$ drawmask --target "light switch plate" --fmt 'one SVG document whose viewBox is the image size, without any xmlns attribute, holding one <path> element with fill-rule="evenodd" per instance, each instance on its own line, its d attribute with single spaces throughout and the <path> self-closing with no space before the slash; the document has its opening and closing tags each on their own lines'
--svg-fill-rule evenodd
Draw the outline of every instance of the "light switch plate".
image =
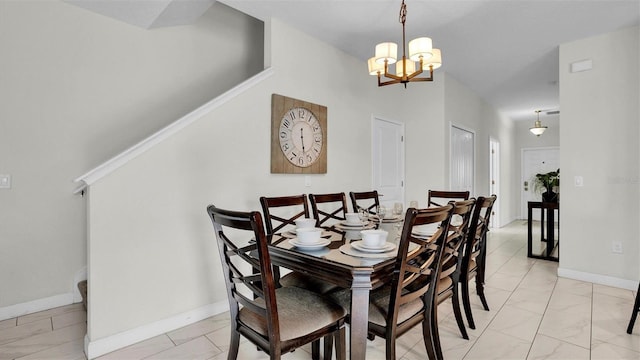
<svg viewBox="0 0 640 360">
<path fill-rule="evenodd" d="M 584 186 L 584 181 L 582 176 L 575 176 L 574 179 L 574 184 L 576 187 L 580 187 Z"/>
<path fill-rule="evenodd" d="M 6 174 L 0 174 L 0 189 L 7 189 L 11 188 L 11 176 Z"/>
</svg>

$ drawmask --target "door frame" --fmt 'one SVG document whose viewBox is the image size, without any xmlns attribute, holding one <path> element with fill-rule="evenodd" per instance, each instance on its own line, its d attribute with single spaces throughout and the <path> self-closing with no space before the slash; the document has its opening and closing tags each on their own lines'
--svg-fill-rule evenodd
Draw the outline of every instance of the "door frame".
<svg viewBox="0 0 640 360">
<path fill-rule="evenodd" d="M 376 150 L 375 147 L 376 142 L 374 141 L 375 131 L 375 123 L 378 121 L 389 123 L 400 126 L 401 136 L 401 146 L 400 163 L 402 184 L 400 194 L 401 198 L 400 202 L 405 204 L 406 192 L 406 187 L 404 183 L 406 182 L 406 153 L 404 137 L 405 139 L 405 126 L 404 122 L 393 120 L 371 114 L 371 132 L 370 136 L 371 140 L 371 188 L 374 188 L 375 184 L 375 175 L 374 171 Z M 381 204 L 384 200 L 380 199 Z"/>
<path fill-rule="evenodd" d="M 473 172 L 472 188 L 470 191 L 470 196 L 475 196 L 476 182 L 476 178 L 475 174 L 477 166 L 477 151 L 476 149 L 477 141 L 476 131 L 470 128 L 460 125 L 454 124 L 453 122 L 449 122 L 449 144 L 448 165 L 447 163 L 448 171 L 448 184 L 449 190 L 452 190 L 452 171 L 451 167 L 452 159 L 452 131 L 453 127 L 469 132 L 473 135 Z"/>
<path fill-rule="evenodd" d="M 489 191 L 488 195 L 496 194 L 497 198 L 492 210 L 493 213 L 490 219 L 490 226 L 493 228 L 500 228 L 501 224 L 500 217 L 500 208 L 499 203 L 501 198 L 500 195 L 500 187 L 501 183 L 500 178 L 500 143 L 497 139 L 490 136 L 489 139 Z M 490 183 L 495 179 L 496 183 L 494 184 Z M 495 147 L 495 154 L 494 151 L 494 145 Z"/>
</svg>

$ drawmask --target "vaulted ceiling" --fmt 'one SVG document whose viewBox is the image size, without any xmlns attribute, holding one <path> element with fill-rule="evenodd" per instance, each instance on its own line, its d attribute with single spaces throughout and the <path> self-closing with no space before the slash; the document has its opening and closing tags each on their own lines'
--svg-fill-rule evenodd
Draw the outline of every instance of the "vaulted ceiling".
<svg viewBox="0 0 640 360">
<path fill-rule="evenodd" d="M 558 69 L 559 45 L 568 42 L 640 24 L 640 0 L 630 0 L 406 0 L 407 10 L 406 30 L 407 40 L 421 36 L 431 36 L 435 47 L 442 49 L 443 65 L 439 71 L 445 71 L 477 93 L 502 113 L 513 120 L 534 120 L 536 110 L 559 110 L 559 95 L 558 72 L 565 69 Z M 362 60 L 363 71 L 366 71 L 366 60 L 372 56 L 375 44 L 385 41 L 401 43 L 402 29 L 398 19 L 401 0 L 219 0 L 225 4 L 261 20 L 273 17 L 326 42 Z M 147 28 L 188 23 L 207 10 L 214 0 L 162 0 L 150 1 L 128 0 L 111 1 L 103 0 L 70 0 L 70 2 Z M 429 83 L 409 84 L 407 91 L 413 91 Z"/>
</svg>

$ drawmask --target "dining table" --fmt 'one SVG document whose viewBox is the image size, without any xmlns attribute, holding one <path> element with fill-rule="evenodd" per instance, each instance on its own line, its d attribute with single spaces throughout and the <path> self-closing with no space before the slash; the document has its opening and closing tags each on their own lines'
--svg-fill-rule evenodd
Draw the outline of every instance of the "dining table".
<svg viewBox="0 0 640 360">
<path fill-rule="evenodd" d="M 323 229 L 322 239 L 326 239 L 327 245 L 309 248 L 296 247 L 295 232 L 285 232 L 273 235 L 269 250 L 272 263 L 277 266 L 286 268 L 351 290 L 350 327 L 350 360 L 366 359 L 366 351 L 368 328 L 369 292 L 391 282 L 404 216 L 399 215 L 380 221 L 375 220 L 356 228 L 340 223 Z M 396 251 L 376 252 L 367 252 L 359 251 L 356 247 L 360 242 L 362 236 L 359 231 L 371 228 L 378 228 L 388 232 L 387 242 L 394 245 Z"/>
</svg>

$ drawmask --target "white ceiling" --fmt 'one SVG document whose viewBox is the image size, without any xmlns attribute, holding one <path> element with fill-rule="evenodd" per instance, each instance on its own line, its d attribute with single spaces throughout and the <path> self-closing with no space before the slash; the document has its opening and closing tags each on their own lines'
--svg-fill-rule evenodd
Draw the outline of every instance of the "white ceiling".
<svg viewBox="0 0 640 360">
<path fill-rule="evenodd" d="M 640 0 L 406 0 L 407 7 L 406 34 L 407 40 L 422 36 L 431 36 L 435 47 L 442 49 L 443 65 L 439 71 L 445 71 L 477 93 L 502 113 L 514 120 L 535 120 L 535 110 L 559 110 L 558 60 L 560 44 L 612 31 L 640 23 Z M 401 0 L 218 0 L 223 3 L 259 19 L 277 18 L 362 60 L 363 71 L 366 71 L 366 60 L 373 55 L 375 44 L 386 41 L 401 43 L 402 29 L 398 19 Z M 145 28 L 191 23 L 216 0 L 67 0 L 66 1 Z M 407 91 L 413 91 L 430 83 L 408 84 Z M 371 77 L 372 87 L 377 82 Z"/>
<path fill-rule="evenodd" d="M 420 36 L 431 36 L 435 47 L 442 49 L 443 65 L 439 71 L 444 70 L 476 92 L 504 114 L 514 120 L 534 120 L 536 109 L 559 109 L 558 64 L 559 44 L 638 24 L 640 17 L 640 1 L 544 0 L 531 1 L 521 0 L 482 0 L 466 1 L 406 0 L 407 11 L 406 30 L 407 41 Z M 402 29 L 398 19 L 401 0 L 291 0 L 287 1 L 269 0 L 219 0 L 230 6 L 262 20 L 273 16 L 362 60 L 366 72 L 366 60 L 372 56 L 376 44 L 387 40 L 401 43 Z M 429 83 L 408 84 L 407 92 L 429 84 Z"/>
</svg>

